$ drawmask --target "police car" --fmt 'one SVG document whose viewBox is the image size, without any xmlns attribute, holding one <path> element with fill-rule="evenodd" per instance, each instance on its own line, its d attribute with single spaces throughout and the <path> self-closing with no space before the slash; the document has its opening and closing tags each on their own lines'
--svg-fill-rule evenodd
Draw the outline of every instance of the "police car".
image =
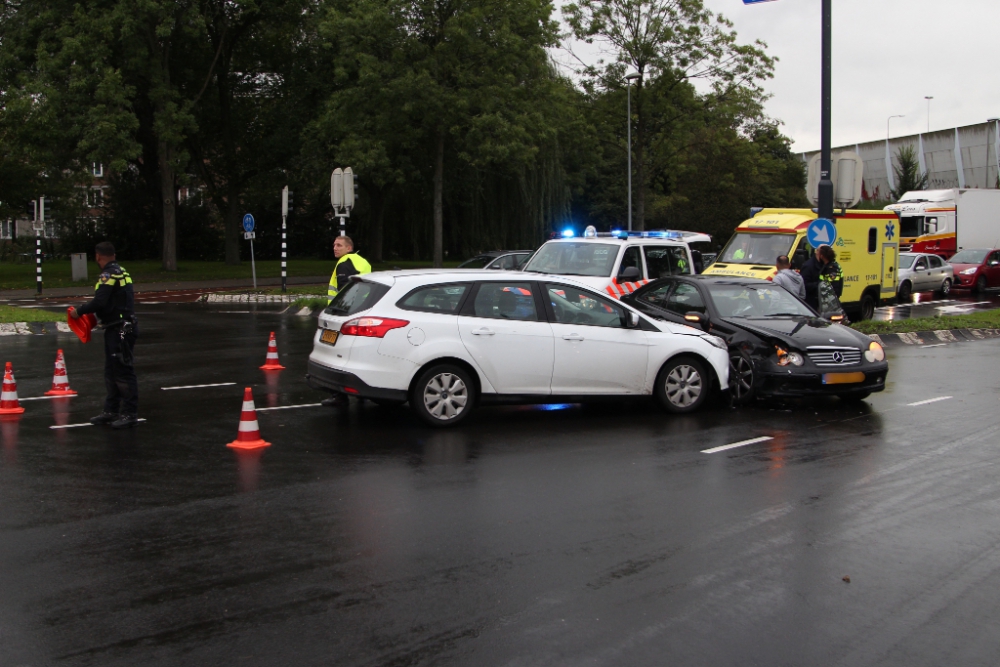
<svg viewBox="0 0 1000 667">
<path fill-rule="evenodd" d="M 522 271 L 570 277 L 574 280 L 606 293 L 616 299 L 637 289 L 651 280 L 681 274 L 696 274 L 702 269 L 700 252 L 690 250 L 689 243 L 711 242 L 711 236 L 701 233 L 670 230 L 631 232 L 617 230 L 607 233 L 599 233 L 591 226 L 585 230 L 583 237 L 576 237 L 569 231 L 563 233 L 564 238 L 551 240 L 541 246 L 523 266 Z"/>
</svg>

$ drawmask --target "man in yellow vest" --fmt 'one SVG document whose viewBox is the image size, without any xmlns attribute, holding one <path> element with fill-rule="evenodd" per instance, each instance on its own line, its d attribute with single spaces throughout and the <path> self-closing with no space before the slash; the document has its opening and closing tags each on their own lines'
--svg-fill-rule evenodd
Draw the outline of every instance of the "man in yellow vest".
<svg viewBox="0 0 1000 667">
<path fill-rule="evenodd" d="M 334 256 L 338 260 L 332 273 L 328 289 L 328 303 L 336 296 L 339 291 L 347 285 L 350 276 L 372 272 L 371 265 L 363 258 L 354 252 L 354 245 L 352 239 L 347 236 L 338 236 L 333 243 Z"/>
</svg>

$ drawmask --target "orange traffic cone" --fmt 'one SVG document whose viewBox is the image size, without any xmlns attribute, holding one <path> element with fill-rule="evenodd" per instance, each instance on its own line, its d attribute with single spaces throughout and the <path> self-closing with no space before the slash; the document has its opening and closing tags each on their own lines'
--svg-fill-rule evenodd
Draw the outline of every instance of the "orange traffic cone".
<svg viewBox="0 0 1000 667">
<path fill-rule="evenodd" d="M 62 349 L 58 349 L 52 385 L 51 389 L 44 394 L 47 396 L 74 396 L 78 393 L 71 389 L 69 385 L 65 361 Z"/>
<path fill-rule="evenodd" d="M 13 374 L 11 362 L 6 362 L 5 370 L 2 387 L 2 393 L 0 393 L 0 415 L 15 415 L 24 413 L 25 410 L 19 404 L 16 387 L 16 383 Z"/>
<path fill-rule="evenodd" d="M 265 442 L 260 435 L 251 387 L 246 387 L 244 397 L 237 439 L 227 444 L 227 447 L 239 449 L 255 449 L 270 446 L 270 442 Z"/>
<path fill-rule="evenodd" d="M 286 368 L 279 363 L 275 336 L 275 332 L 270 332 L 267 354 L 265 364 L 259 368 L 265 370 L 280 370 Z"/>
</svg>

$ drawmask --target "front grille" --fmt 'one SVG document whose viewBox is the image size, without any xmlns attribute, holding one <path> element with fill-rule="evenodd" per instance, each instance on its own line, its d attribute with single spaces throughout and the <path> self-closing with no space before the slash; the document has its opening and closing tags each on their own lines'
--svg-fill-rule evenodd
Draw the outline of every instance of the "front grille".
<svg viewBox="0 0 1000 667">
<path fill-rule="evenodd" d="M 854 365 L 860 363 L 861 357 L 861 350 L 854 348 L 818 347 L 811 347 L 807 349 L 807 355 L 812 362 L 818 366 L 845 366 Z"/>
</svg>

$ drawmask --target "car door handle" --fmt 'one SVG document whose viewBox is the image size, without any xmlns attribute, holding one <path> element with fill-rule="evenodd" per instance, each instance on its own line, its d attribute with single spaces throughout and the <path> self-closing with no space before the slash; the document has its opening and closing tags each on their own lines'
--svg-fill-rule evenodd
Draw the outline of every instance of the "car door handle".
<svg viewBox="0 0 1000 667">
<path fill-rule="evenodd" d="M 585 339 L 581 335 L 573 333 L 575 334 L 569 334 L 562 336 L 563 339 L 569 341 L 582 341 Z"/>
<path fill-rule="evenodd" d="M 490 336 L 495 335 L 495 332 L 487 328 L 476 329 L 471 331 L 471 334 L 476 335 L 481 335 Z"/>
</svg>

